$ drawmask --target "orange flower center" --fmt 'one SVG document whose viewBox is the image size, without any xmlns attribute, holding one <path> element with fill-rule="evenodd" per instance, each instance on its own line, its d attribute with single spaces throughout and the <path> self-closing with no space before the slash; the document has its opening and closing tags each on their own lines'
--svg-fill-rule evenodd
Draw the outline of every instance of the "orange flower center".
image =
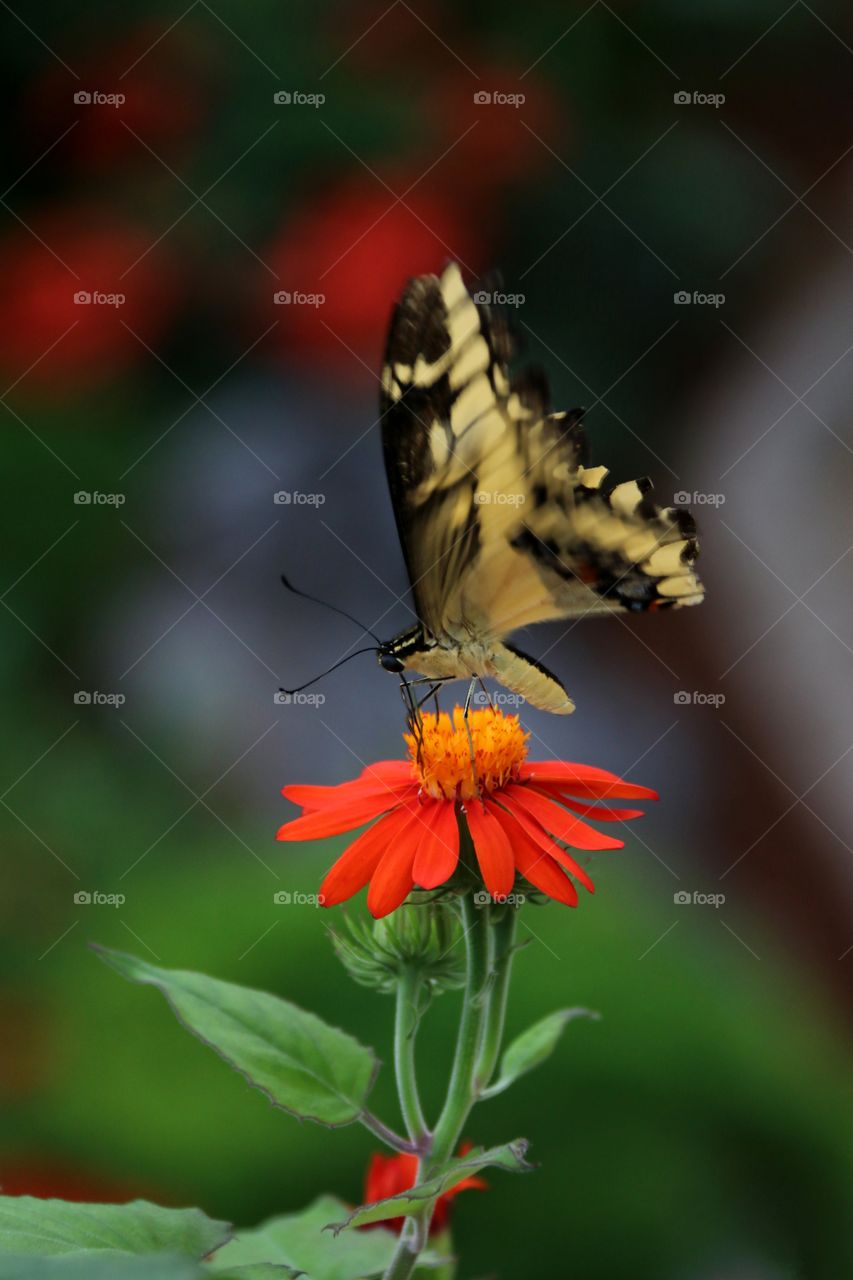
<svg viewBox="0 0 853 1280">
<path fill-rule="evenodd" d="M 452 718 L 447 714 L 423 713 L 421 735 L 404 734 L 415 775 L 425 793 L 436 799 L 467 800 L 482 792 L 492 792 L 504 786 L 515 777 L 526 756 L 527 733 L 522 729 L 517 716 L 504 714 L 493 708 L 469 711 L 467 726 L 461 707 L 455 707 Z"/>
</svg>

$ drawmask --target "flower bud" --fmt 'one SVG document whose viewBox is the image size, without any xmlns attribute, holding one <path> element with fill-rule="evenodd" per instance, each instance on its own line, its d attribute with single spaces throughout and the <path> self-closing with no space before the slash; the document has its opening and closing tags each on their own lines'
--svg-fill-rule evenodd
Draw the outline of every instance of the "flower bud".
<svg viewBox="0 0 853 1280">
<path fill-rule="evenodd" d="M 351 977 L 358 983 L 386 993 L 393 993 L 403 972 L 417 970 L 433 993 L 459 988 L 464 984 L 464 949 L 456 946 L 462 935 L 458 914 L 454 908 L 446 903 L 432 901 L 427 903 L 406 905 L 390 915 L 369 924 L 364 920 L 346 919 L 347 933 L 333 933 L 335 950 Z"/>
</svg>

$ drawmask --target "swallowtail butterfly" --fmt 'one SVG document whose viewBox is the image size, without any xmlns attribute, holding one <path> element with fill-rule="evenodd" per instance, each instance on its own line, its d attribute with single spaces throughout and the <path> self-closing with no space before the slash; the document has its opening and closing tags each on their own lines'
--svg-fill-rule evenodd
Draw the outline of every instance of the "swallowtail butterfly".
<svg viewBox="0 0 853 1280">
<path fill-rule="evenodd" d="M 681 607 L 700 603 L 704 591 L 692 567 L 698 551 L 695 524 L 686 510 L 655 506 L 648 478 L 609 485 L 605 466 L 591 466 L 581 411 L 551 412 L 546 378 L 533 370 L 510 376 L 512 347 L 502 315 L 471 297 L 454 262 L 440 276 L 426 275 L 411 279 L 393 313 L 382 374 L 381 417 L 385 466 L 418 619 L 415 626 L 379 648 L 379 662 L 395 673 L 415 672 L 431 681 L 491 677 L 538 708 L 565 715 L 575 707 L 559 679 L 504 639 L 515 630 L 540 621 Z"/>
</svg>

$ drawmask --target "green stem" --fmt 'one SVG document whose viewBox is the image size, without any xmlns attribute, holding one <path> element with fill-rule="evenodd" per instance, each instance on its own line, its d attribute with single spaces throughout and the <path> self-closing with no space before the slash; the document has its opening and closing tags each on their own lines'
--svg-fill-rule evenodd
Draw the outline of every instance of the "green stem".
<svg viewBox="0 0 853 1280">
<path fill-rule="evenodd" d="M 480 1095 L 490 1082 L 495 1070 L 503 1038 L 506 1009 L 513 960 L 517 910 L 514 906 L 507 906 L 502 917 L 492 927 L 491 976 L 492 983 L 482 1042 L 474 1073 L 474 1087 L 476 1096 Z"/>
<path fill-rule="evenodd" d="M 382 1280 L 408 1280 L 417 1265 L 419 1255 L 426 1246 L 428 1234 L 428 1223 L 422 1218 L 407 1218 L 401 1232 L 395 1252 Z"/>
<path fill-rule="evenodd" d="M 461 907 L 467 958 L 467 976 L 455 1056 L 446 1100 L 436 1128 L 430 1161 L 431 1166 L 441 1165 L 451 1158 L 474 1100 L 474 1071 L 480 1049 L 485 1011 L 484 999 L 488 973 L 490 911 L 474 906 L 473 896 L 461 898 Z"/>
<path fill-rule="evenodd" d="M 422 985 L 422 974 L 416 967 L 404 969 L 398 980 L 396 1002 L 394 1044 L 394 1061 L 397 1086 L 401 1110 L 406 1130 L 412 1143 L 419 1147 L 427 1136 L 427 1127 L 420 1100 L 416 1077 L 415 1062 L 415 1040 L 420 1016 L 419 1003 Z"/>
</svg>

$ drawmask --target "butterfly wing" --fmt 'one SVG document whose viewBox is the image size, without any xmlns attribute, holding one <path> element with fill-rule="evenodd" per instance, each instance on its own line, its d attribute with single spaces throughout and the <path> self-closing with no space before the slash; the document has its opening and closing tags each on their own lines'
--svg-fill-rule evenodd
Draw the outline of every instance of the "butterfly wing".
<svg viewBox="0 0 853 1280">
<path fill-rule="evenodd" d="M 495 639 L 537 621 L 619 611 L 639 611 L 699 603 L 703 590 L 692 568 L 698 549 L 693 522 L 687 512 L 654 506 L 648 479 L 607 486 L 606 468 L 589 466 L 587 442 L 580 411 L 550 413 L 545 376 L 529 371 L 511 379 L 507 369 L 512 347 L 502 318 L 470 296 L 454 263 L 441 276 L 412 279 L 394 313 L 382 378 L 382 439 L 389 484 L 418 614 L 434 635 L 472 634 Z"/>
</svg>

